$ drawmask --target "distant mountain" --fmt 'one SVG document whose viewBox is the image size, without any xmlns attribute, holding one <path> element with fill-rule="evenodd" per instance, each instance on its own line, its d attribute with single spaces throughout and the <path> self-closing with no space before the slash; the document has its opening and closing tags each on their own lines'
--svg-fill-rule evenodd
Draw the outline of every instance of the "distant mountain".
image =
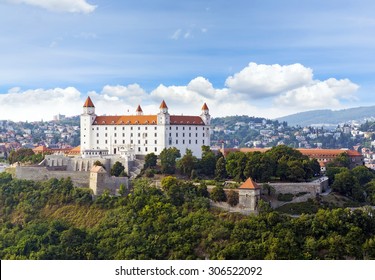
<svg viewBox="0 0 375 280">
<path fill-rule="evenodd" d="M 375 106 L 371 106 L 367 107 L 359 107 L 353 108 L 334 111 L 332 110 L 316 110 L 303 112 L 294 114 L 279 118 L 276 119 L 279 121 L 286 121 L 290 126 L 294 126 L 298 125 L 302 126 L 306 126 L 314 124 L 337 124 L 354 120 L 359 121 L 373 117 L 375 117 Z"/>
</svg>

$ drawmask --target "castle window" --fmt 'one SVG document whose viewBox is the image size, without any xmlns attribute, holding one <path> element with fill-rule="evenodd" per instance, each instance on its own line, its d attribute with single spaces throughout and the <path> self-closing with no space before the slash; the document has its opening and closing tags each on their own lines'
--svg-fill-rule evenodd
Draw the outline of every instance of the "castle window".
<svg viewBox="0 0 375 280">
<path fill-rule="evenodd" d="M 191 144 L 191 140 L 189 140 L 189 144 Z"/>
<path fill-rule="evenodd" d="M 146 146 L 148 143 L 148 141 L 146 139 L 145 142 Z"/>
<path fill-rule="evenodd" d="M 117 130 L 117 127 L 114 127 L 114 130 Z"/>
<path fill-rule="evenodd" d="M 140 142 L 142 141 L 138 140 L 138 144 L 142 144 Z"/>
<path fill-rule="evenodd" d="M 138 152 L 141 152 L 141 148 L 139 146 L 138 148 Z"/>
<path fill-rule="evenodd" d="M 157 140 L 153 141 L 156 143 L 154 144 L 157 144 Z"/>
<path fill-rule="evenodd" d="M 185 144 L 185 140 L 183 140 L 183 144 Z"/>
<path fill-rule="evenodd" d="M 157 133 L 155 133 L 154 136 L 157 137 Z"/>
<path fill-rule="evenodd" d="M 149 128 L 146 126 L 145 129 L 146 130 Z M 145 122 L 148 123 L 148 121 Z"/>
<path fill-rule="evenodd" d="M 122 127 L 122 130 L 125 130 L 125 127 Z"/>
<path fill-rule="evenodd" d="M 99 127 L 95 128 L 98 130 L 99 130 Z"/>
<path fill-rule="evenodd" d="M 189 127 L 189 130 L 191 130 L 191 127 Z"/>
<path fill-rule="evenodd" d="M 157 152 L 157 147 L 155 147 L 155 152 Z"/>
<path fill-rule="evenodd" d="M 133 144 L 133 140 L 131 140 L 131 144 Z"/>
<path fill-rule="evenodd" d="M 97 140 L 97 144 L 99 144 L 99 140 Z"/>
<path fill-rule="evenodd" d="M 176 144 L 178 144 L 178 140 L 176 140 Z"/>
<path fill-rule="evenodd" d="M 130 136 L 133 137 L 133 133 L 132 132 Z"/>
<path fill-rule="evenodd" d="M 154 130 L 157 130 L 157 127 L 155 125 Z"/>
<path fill-rule="evenodd" d="M 205 140 L 203 140 L 203 145 L 205 145 Z"/>
<path fill-rule="evenodd" d="M 125 133 L 124 134 L 123 132 L 122 137 L 125 137 Z"/>
<path fill-rule="evenodd" d="M 195 140 L 195 143 L 198 144 L 198 140 Z"/>
<path fill-rule="evenodd" d="M 105 130 L 109 129 L 107 128 L 109 127 L 105 127 Z M 105 123 L 104 120 L 103 123 Z"/>
<path fill-rule="evenodd" d="M 196 127 L 196 130 L 198 130 L 198 127 Z"/>
<path fill-rule="evenodd" d="M 145 146 L 145 152 L 149 151 L 148 150 L 147 146 L 146 148 Z"/>
<path fill-rule="evenodd" d="M 140 127 L 138 125 L 138 130 L 140 130 Z M 135 122 L 138 123 L 138 121 Z"/>
<path fill-rule="evenodd" d="M 203 137 L 205 137 L 205 133 L 203 133 Z"/>
<path fill-rule="evenodd" d="M 189 137 L 191 137 L 191 133 L 189 133 Z"/>
<path fill-rule="evenodd" d="M 99 133 L 97 133 L 97 137 L 99 137 Z"/>
<path fill-rule="evenodd" d="M 105 144 L 109 143 L 107 142 L 109 141 L 105 140 Z"/>
<path fill-rule="evenodd" d="M 114 137 L 117 137 L 117 133 L 116 134 L 115 132 Z"/>
<path fill-rule="evenodd" d="M 176 125 L 176 130 L 178 130 L 178 127 Z"/>
<path fill-rule="evenodd" d="M 196 133 L 196 137 L 198 137 L 198 133 Z"/>
<path fill-rule="evenodd" d="M 105 137 L 107 137 L 107 133 L 105 133 Z"/>
<path fill-rule="evenodd" d="M 178 133 L 176 133 L 176 137 L 178 137 Z"/>
<path fill-rule="evenodd" d="M 182 136 L 185 137 L 185 133 L 184 132 Z"/>
<path fill-rule="evenodd" d="M 138 133 L 138 137 L 140 137 L 140 133 Z"/>
<path fill-rule="evenodd" d="M 133 130 L 133 126 L 132 125 L 131 130 Z"/>
<path fill-rule="evenodd" d="M 117 140 L 114 140 L 114 144 L 117 144 Z"/>
<path fill-rule="evenodd" d="M 125 140 L 123 140 L 122 143 L 125 144 Z"/>
</svg>

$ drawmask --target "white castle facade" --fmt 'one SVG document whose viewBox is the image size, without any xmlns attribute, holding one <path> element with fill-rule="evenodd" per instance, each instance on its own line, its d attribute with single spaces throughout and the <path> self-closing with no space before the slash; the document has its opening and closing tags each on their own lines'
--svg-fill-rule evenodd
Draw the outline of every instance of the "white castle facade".
<svg viewBox="0 0 375 280">
<path fill-rule="evenodd" d="M 210 146 L 210 116 L 208 106 L 204 104 L 201 110 L 201 114 L 197 116 L 169 115 L 166 103 L 162 100 L 159 113 L 152 115 L 144 115 L 139 105 L 135 115 L 107 116 L 97 116 L 95 113 L 95 107 L 89 96 L 83 106 L 83 113 L 80 118 L 81 140 L 81 153 L 82 157 L 86 158 L 111 155 L 116 155 L 128 158 L 139 155 L 145 155 L 151 153 L 160 154 L 164 148 L 175 147 L 180 150 L 181 155 L 185 154 L 186 149 L 190 149 L 196 157 L 201 158 L 201 146 Z"/>
</svg>

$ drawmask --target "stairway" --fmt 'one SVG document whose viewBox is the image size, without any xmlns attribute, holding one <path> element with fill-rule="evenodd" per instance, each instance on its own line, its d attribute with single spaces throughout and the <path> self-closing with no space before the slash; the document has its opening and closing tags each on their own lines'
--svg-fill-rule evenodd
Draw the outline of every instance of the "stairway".
<svg viewBox="0 0 375 280">
<path fill-rule="evenodd" d="M 132 167 L 129 171 L 129 175 L 131 180 L 136 178 L 140 173 L 145 163 L 146 162 L 142 159 L 138 159 L 136 158 Z"/>
</svg>

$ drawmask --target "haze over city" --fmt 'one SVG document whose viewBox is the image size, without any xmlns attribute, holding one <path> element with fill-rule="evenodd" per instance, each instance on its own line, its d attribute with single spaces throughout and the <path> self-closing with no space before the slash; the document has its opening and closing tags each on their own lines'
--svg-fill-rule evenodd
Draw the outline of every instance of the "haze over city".
<svg viewBox="0 0 375 280">
<path fill-rule="evenodd" d="M 89 94 L 97 107 L 97 114 L 133 114 L 138 104 L 142 105 L 144 113 L 156 114 L 160 101 L 164 98 L 173 114 L 198 114 L 203 103 L 207 103 L 213 117 L 232 115 L 245 115 L 273 118 L 301 111 L 326 108 L 337 109 L 374 104 L 374 80 L 375 64 L 373 28 L 375 24 L 373 12 L 375 3 L 371 1 L 311 1 L 307 3 L 293 0 L 279 1 L 212 1 L 181 1 L 159 0 L 155 1 L 51 0 L 0 0 L 0 23 L 3 27 L 0 32 L 0 119 L 19 121 L 47 120 L 59 113 L 69 116 L 81 114 L 84 101 Z"/>
</svg>

